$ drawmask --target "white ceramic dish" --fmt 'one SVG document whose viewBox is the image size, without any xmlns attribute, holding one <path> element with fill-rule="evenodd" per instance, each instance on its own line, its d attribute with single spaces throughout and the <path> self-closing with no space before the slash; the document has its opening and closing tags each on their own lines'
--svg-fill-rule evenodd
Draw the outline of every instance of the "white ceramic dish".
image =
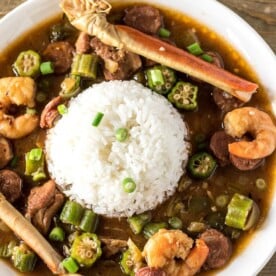
<svg viewBox="0 0 276 276">
<path fill-rule="evenodd" d="M 142 0 L 143 2 L 158 3 L 164 6 L 169 6 L 174 9 L 179 10 L 197 19 L 208 26 L 222 36 L 239 51 L 252 66 L 271 98 L 275 115 L 276 113 L 276 80 L 274 72 L 276 72 L 276 59 L 274 53 L 259 35 L 244 21 L 241 18 L 221 4 L 214 0 L 181 0 L 183 1 L 175 0 L 152 0 L 150 1 Z M 221 272 L 218 274 L 225 276 L 239 275 L 248 276 L 256 275 L 271 257 L 276 249 L 276 219 L 272 219 L 276 217 L 276 194 L 274 196 L 268 217 L 260 230 L 258 230 L 254 238 L 243 252 Z M 0 21 L 0 30 L 1 34 L 0 47 L 0 52 L 4 49 L 15 39 L 44 19 L 51 17 L 60 12 L 58 4 L 58 0 L 29 0 L 11 12 Z M 6 276 L 17 275 L 14 271 L 10 270 L 6 265 L 0 263 L 0 272 L 1 276 Z M 273 183 L 276 184 L 276 175 Z"/>
</svg>

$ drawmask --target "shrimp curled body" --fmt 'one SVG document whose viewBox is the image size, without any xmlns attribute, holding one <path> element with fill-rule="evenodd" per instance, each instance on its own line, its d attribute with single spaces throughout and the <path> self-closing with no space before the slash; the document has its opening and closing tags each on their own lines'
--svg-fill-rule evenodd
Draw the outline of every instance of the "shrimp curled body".
<svg viewBox="0 0 276 276">
<path fill-rule="evenodd" d="M 208 255 L 209 250 L 204 241 L 200 239 L 196 240 L 195 248 L 193 245 L 193 239 L 189 238 L 186 234 L 179 230 L 171 230 L 161 229 L 149 239 L 144 248 L 143 253 L 149 267 L 159 268 L 166 272 L 168 276 L 191 276 L 196 274 L 204 263 Z"/>
<path fill-rule="evenodd" d="M 255 108 L 251 107 L 242 107 L 244 108 L 239 108 L 227 113 L 224 119 L 224 125 L 226 133 L 233 137 L 238 138 L 242 138 L 247 132 L 255 138 L 251 141 L 240 141 L 232 143 L 228 145 L 228 149 L 230 153 L 238 157 L 248 159 L 257 159 L 266 157 L 273 153 L 276 147 L 276 128 L 272 120 L 268 114 Z"/>
<path fill-rule="evenodd" d="M 24 114 L 17 117 L 7 114 L 9 110 L 12 105 L 21 106 L 26 106 L 32 109 L 35 105 L 35 96 L 36 86 L 34 80 L 30 78 L 26 77 L 8 77 L 0 79 L 0 134 L 10 139 L 17 139 L 25 136 L 29 134 L 37 127 L 38 123 L 38 116 L 31 114 Z"/>
</svg>

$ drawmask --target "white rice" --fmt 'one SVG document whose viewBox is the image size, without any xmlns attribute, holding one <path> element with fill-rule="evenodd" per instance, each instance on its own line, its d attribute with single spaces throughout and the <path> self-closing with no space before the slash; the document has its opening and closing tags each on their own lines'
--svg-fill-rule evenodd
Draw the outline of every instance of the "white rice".
<svg viewBox="0 0 276 276">
<path fill-rule="evenodd" d="M 152 209 L 162 202 L 175 191 L 179 179 L 183 173 L 183 167 L 186 163 L 188 152 L 188 144 L 185 140 L 187 135 L 187 129 L 180 115 L 164 97 L 152 92 L 134 81 L 112 81 L 97 84 L 83 92 L 77 97 L 70 101 L 68 111 L 47 134 L 46 147 L 48 169 L 52 177 L 68 197 L 73 198 L 87 206 L 91 206 L 96 213 L 108 216 L 129 216 Z M 132 193 L 126 193 L 122 187 L 122 180 L 130 176 L 137 185 L 136 190 Z M 115 131 L 121 127 L 129 129 L 129 138 L 124 142 L 118 142 L 115 138 Z M 98 128 L 92 126 L 92 120 L 99 111 L 105 114 Z"/>
</svg>

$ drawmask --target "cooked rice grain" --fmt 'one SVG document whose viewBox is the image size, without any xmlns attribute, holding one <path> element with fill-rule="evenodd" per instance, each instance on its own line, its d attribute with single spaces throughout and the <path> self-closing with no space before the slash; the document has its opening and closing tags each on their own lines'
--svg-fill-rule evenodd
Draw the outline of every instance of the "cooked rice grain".
<svg viewBox="0 0 276 276">
<path fill-rule="evenodd" d="M 183 173 L 183 164 L 187 161 L 188 144 L 185 140 L 187 135 L 187 129 L 180 115 L 164 97 L 152 92 L 148 89 L 133 81 L 111 81 L 94 85 L 70 101 L 68 111 L 47 134 L 46 145 L 48 168 L 50 174 L 66 195 L 92 207 L 96 213 L 109 216 L 130 216 L 136 213 L 140 213 L 155 207 L 175 191 L 179 179 Z M 122 187 L 122 180 L 130 176 L 137 185 L 136 190 L 132 193 L 125 193 Z M 116 130 L 123 127 L 129 129 L 129 138 L 123 142 L 117 141 L 115 137 Z M 102 112 L 104 116 L 98 127 L 91 126 L 93 119 L 98 112 Z"/>
</svg>

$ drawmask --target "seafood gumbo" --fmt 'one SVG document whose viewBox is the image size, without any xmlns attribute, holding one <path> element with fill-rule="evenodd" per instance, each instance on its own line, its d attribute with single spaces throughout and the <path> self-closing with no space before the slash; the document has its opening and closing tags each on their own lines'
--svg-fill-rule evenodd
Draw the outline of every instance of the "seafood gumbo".
<svg viewBox="0 0 276 276">
<path fill-rule="evenodd" d="M 117 4 L 112 6 L 104 0 L 62 0 L 60 4 L 64 14 L 42 23 L 10 45 L 0 57 L 0 257 L 17 270 L 28 275 L 45 275 L 75 273 L 82 275 L 157 275 L 161 276 L 200 275 L 222 269 L 243 249 L 266 218 L 273 189 L 272 171 L 275 166 L 276 129 L 269 99 L 254 73 L 239 54 L 222 39 L 203 25 L 174 11 L 149 5 Z"/>
</svg>

